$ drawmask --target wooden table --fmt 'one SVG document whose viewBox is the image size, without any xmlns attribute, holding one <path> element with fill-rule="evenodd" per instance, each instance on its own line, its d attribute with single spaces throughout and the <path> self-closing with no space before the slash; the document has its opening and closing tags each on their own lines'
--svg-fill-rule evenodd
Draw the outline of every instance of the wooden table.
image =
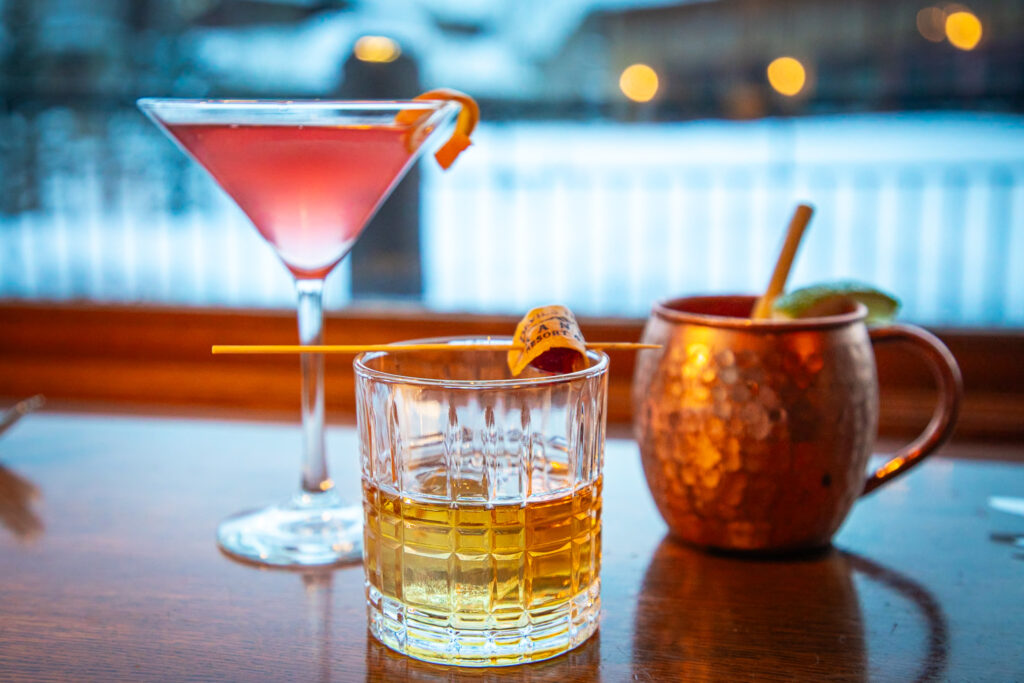
<svg viewBox="0 0 1024 683">
<path fill-rule="evenodd" d="M 1024 496 L 1024 464 L 937 458 L 858 505 L 828 553 L 798 559 L 754 560 L 704 554 L 671 541 L 648 496 L 633 442 L 618 439 L 608 442 L 604 515 L 603 612 L 599 633 L 578 650 L 545 663 L 483 672 L 428 665 L 394 654 L 366 633 L 361 566 L 302 572 L 256 569 L 221 556 L 212 539 L 217 522 L 228 514 L 287 494 L 297 476 L 298 428 L 280 424 L 49 414 L 30 415 L 0 440 L 0 680 L 429 680 L 630 681 L 782 679 L 1024 680 L 1024 551 L 998 541 L 998 534 L 1024 533 L 1024 519 L 990 511 L 988 495 Z M 337 476 L 354 494 L 356 445 L 352 429 L 331 428 L 328 439 Z M 961 445 L 951 451 L 971 455 L 1023 455 L 1024 448 Z M 33 487 L 41 494 L 36 500 L 17 500 Z"/>
</svg>

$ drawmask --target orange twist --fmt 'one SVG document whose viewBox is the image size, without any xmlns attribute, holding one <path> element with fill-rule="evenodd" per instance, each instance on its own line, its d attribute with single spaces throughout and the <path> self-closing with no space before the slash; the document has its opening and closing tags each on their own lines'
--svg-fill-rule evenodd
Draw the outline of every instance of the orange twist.
<svg viewBox="0 0 1024 683">
<path fill-rule="evenodd" d="M 430 100 L 453 101 L 459 103 L 460 109 L 452 136 L 435 154 L 435 158 L 443 169 L 449 169 L 459 154 L 472 144 L 470 137 L 479 120 L 479 106 L 473 98 L 454 89 L 442 88 L 426 92 L 414 98 L 416 100 Z M 396 115 L 395 120 L 397 124 L 410 125 L 415 129 L 424 122 L 431 113 L 414 110 L 403 110 Z M 407 143 L 412 147 L 413 141 L 411 136 Z"/>
</svg>

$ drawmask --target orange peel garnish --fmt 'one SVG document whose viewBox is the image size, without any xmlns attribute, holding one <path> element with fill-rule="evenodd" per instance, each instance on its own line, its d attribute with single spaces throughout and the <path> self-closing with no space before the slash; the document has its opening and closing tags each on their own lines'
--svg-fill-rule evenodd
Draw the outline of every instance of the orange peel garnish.
<svg viewBox="0 0 1024 683">
<path fill-rule="evenodd" d="M 587 367 L 585 340 L 574 315 L 566 306 L 550 305 L 532 309 L 519 322 L 513 335 L 513 348 L 507 355 L 508 366 L 513 376 L 519 376 L 529 365 L 552 374 L 568 373 Z"/>
<path fill-rule="evenodd" d="M 435 154 L 435 158 L 441 167 L 447 170 L 461 153 L 472 144 L 470 137 L 479 120 L 479 106 L 472 97 L 456 90 L 444 88 L 427 91 L 413 99 L 418 100 L 430 100 L 453 101 L 460 104 L 460 109 L 452 136 Z M 414 110 L 402 110 L 394 117 L 397 124 L 418 127 L 431 113 Z"/>
</svg>

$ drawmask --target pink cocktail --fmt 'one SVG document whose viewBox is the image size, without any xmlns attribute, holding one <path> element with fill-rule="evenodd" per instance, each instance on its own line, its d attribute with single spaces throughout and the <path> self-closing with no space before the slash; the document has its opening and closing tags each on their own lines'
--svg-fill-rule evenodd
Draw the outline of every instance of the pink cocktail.
<svg viewBox="0 0 1024 683">
<path fill-rule="evenodd" d="M 457 103 L 439 100 L 373 102 L 181 100 L 148 98 L 139 101 L 140 108 L 213 176 L 246 214 L 295 277 L 298 299 L 299 337 L 302 345 L 322 344 L 322 294 L 324 278 L 351 249 L 373 214 L 421 153 L 426 143 L 460 111 Z M 343 502 L 328 475 L 324 447 L 323 355 L 301 354 L 304 445 L 301 491 L 287 501 L 231 517 L 218 527 L 218 542 L 223 550 L 244 560 L 273 565 L 324 565 L 359 559 L 362 545 L 362 510 Z"/>
<path fill-rule="evenodd" d="M 167 124 L 167 129 L 210 173 L 241 208 L 297 278 L 322 278 L 348 253 L 368 221 L 413 160 L 414 148 L 407 127 L 392 125 L 370 126 L 339 126 L 192 124 Z"/>
</svg>

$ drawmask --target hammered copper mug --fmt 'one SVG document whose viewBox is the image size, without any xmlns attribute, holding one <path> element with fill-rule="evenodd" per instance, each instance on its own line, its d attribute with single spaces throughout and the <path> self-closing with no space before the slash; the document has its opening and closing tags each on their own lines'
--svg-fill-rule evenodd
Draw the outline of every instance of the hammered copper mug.
<svg viewBox="0 0 1024 683">
<path fill-rule="evenodd" d="M 956 422 L 962 389 L 959 369 L 949 350 L 932 334 L 907 324 L 867 328 L 865 307 L 856 303 L 838 315 L 798 320 L 750 320 L 755 296 L 706 296 L 675 299 L 655 305 L 641 340 L 664 348 L 639 353 L 633 384 L 634 426 L 648 485 L 659 510 L 674 536 L 698 546 L 730 550 L 781 551 L 826 546 L 858 498 L 921 462 L 948 439 Z M 872 344 L 905 341 L 928 361 L 938 382 L 940 399 L 930 423 L 921 435 L 865 479 L 865 469 L 874 444 L 878 417 L 878 385 Z"/>
</svg>

